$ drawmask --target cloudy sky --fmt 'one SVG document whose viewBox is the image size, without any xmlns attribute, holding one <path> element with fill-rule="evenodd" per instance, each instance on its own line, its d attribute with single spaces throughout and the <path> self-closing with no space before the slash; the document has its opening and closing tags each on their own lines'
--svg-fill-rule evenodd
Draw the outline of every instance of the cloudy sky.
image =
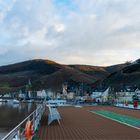
<svg viewBox="0 0 140 140">
<path fill-rule="evenodd" d="M 46 59 L 50 59 L 56 61 L 60 63 L 71 64 L 80 64 L 103 65 L 108 65 L 115 64 L 137 59 L 140 57 L 140 0 L 0 0 L 0 65 L 3 65 L 31 59 L 37 59 L 41 58 Z"/>
</svg>

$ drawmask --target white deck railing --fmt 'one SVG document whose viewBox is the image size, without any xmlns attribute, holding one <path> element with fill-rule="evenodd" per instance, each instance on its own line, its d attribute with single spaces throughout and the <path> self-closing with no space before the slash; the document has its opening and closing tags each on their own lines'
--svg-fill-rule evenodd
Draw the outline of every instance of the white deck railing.
<svg viewBox="0 0 140 140">
<path fill-rule="evenodd" d="M 45 101 L 42 105 L 38 105 L 35 111 L 34 111 L 19 124 L 12 130 L 3 138 L 1 139 L 4 140 L 25 140 L 25 139 L 24 135 L 26 122 L 29 120 L 31 121 L 33 126 L 33 129 L 34 135 L 37 130 L 40 123 L 40 121 L 45 110 Z"/>
</svg>

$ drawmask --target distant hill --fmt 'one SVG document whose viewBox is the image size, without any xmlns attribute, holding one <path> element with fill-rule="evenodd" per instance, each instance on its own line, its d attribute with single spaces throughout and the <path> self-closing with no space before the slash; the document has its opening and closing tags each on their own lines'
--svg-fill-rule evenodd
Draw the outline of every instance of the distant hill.
<svg viewBox="0 0 140 140">
<path fill-rule="evenodd" d="M 29 80 L 31 81 L 33 89 L 40 89 L 44 88 L 56 90 L 61 90 L 62 88 L 62 84 L 66 82 L 72 81 L 78 83 L 85 83 L 91 85 L 99 81 L 101 81 L 108 85 L 111 84 L 120 84 L 120 82 L 124 82 L 131 83 L 133 78 L 133 83 L 138 83 L 139 81 L 139 64 L 120 64 L 106 67 L 83 65 L 65 65 L 54 62 L 49 60 L 35 59 L 36 60 L 31 60 L 27 61 L 0 67 L 0 92 L 3 92 L 16 91 L 22 88 L 25 88 Z"/>
<path fill-rule="evenodd" d="M 111 74 L 105 69 L 105 67 L 94 66 L 84 65 L 71 65 L 69 66 L 80 71 L 87 74 L 92 76 L 98 80 L 103 79 L 109 75 Z"/>
<path fill-rule="evenodd" d="M 125 67 L 120 70 L 119 70 L 114 73 L 113 73 L 110 75 L 105 79 L 104 78 L 103 84 L 107 85 L 105 86 L 109 86 L 109 85 L 114 87 L 117 88 L 124 86 L 136 86 L 140 88 L 140 59 L 138 60 L 137 60 L 134 62 L 126 65 Z"/>
<path fill-rule="evenodd" d="M 62 67 L 62 66 L 52 61 L 48 60 L 42 60 L 36 59 L 38 60 L 32 60 L 23 62 L 10 65 L 5 66 L 1 66 L 0 69 L 0 91 L 12 91 L 17 89 L 18 88 L 23 87 L 27 84 L 29 79 L 34 82 L 35 81 L 41 77 L 45 75 L 48 75 L 57 71 L 63 68 Z"/>
<path fill-rule="evenodd" d="M 32 60 L 14 64 L 0 67 L 0 90 L 1 92 L 12 91 L 25 87 L 27 84 L 29 79 L 30 79 L 35 89 L 47 88 L 54 89 L 60 89 L 62 86 L 62 84 L 70 79 L 77 82 L 81 83 L 81 82 L 85 83 L 90 84 L 94 83 L 96 80 L 97 79 L 87 74 L 77 70 L 68 66 L 59 64 L 53 61 L 37 59 L 38 60 Z"/>
<path fill-rule="evenodd" d="M 70 67 L 66 67 L 62 69 L 61 69 L 58 71 L 49 75 L 45 75 L 40 78 L 37 82 L 37 84 L 42 82 L 44 86 L 45 87 L 51 89 L 57 90 L 62 89 L 62 84 L 69 81 L 70 80 L 72 80 L 74 82 L 80 83 L 93 84 L 96 80 L 95 78 L 91 76 L 81 72 L 74 69 L 68 68 Z"/>
<path fill-rule="evenodd" d="M 101 80 L 107 77 L 111 74 L 115 72 L 120 70 L 126 66 L 128 65 L 126 64 L 117 64 L 119 65 L 115 65 L 104 67 L 100 66 L 96 66 L 82 65 L 70 65 L 70 67 L 72 67 L 80 71 L 90 75 L 94 77 L 98 80 Z"/>
</svg>

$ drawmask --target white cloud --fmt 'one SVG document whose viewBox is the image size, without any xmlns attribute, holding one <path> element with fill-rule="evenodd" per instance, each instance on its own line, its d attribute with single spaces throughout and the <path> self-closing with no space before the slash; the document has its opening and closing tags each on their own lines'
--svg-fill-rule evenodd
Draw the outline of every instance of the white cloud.
<svg viewBox="0 0 140 140">
<path fill-rule="evenodd" d="M 6 57 L 4 62 L 1 58 L 0 64 L 4 64 L 26 59 L 37 58 L 49 58 L 62 63 L 79 63 L 101 65 L 106 65 L 124 62 L 130 59 L 137 59 L 140 55 L 140 42 L 139 38 L 140 34 L 140 1 L 138 0 L 78 0 L 71 0 L 62 4 L 58 5 L 60 1 L 48 0 L 23 0 L 25 1 L 17 0 L 1 0 L 0 3 L 0 59 L 4 53 Z M 14 58 L 15 54 L 19 54 L 16 59 Z"/>
<path fill-rule="evenodd" d="M 55 26 L 55 30 L 58 32 L 64 32 L 65 28 L 66 27 L 62 24 L 56 24 Z"/>
</svg>

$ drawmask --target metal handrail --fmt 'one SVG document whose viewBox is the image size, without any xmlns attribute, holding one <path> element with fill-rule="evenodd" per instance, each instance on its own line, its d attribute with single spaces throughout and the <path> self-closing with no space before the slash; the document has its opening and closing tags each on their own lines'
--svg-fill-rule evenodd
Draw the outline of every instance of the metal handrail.
<svg viewBox="0 0 140 140">
<path fill-rule="evenodd" d="M 44 103 L 41 105 L 37 106 L 36 110 L 34 111 L 27 117 L 19 124 L 12 130 L 3 138 L 1 139 L 4 140 L 14 140 L 12 139 L 16 140 L 17 137 L 17 140 L 25 140 L 25 138 L 23 138 L 23 134 L 25 130 L 21 128 L 23 127 L 20 127 L 24 125 L 23 124 L 27 122 L 32 116 L 31 122 L 33 123 L 33 127 L 34 133 L 37 129 L 38 124 L 39 126 L 40 121 L 45 109 L 45 103 Z"/>
</svg>

